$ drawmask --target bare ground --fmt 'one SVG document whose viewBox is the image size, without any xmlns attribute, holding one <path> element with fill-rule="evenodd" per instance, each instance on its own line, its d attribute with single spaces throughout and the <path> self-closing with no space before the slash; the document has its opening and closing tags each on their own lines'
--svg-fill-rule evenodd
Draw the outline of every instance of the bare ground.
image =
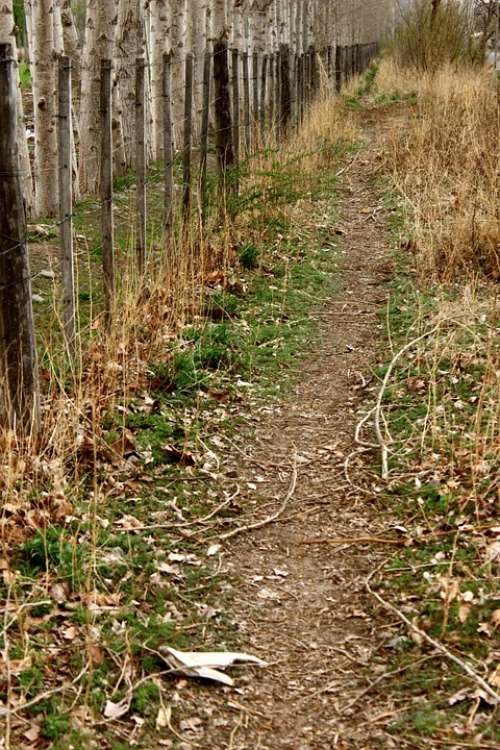
<svg viewBox="0 0 500 750">
<path fill-rule="evenodd" d="M 391 239 L 380 215 L 380 195 L 373 177 L 378 165 L 376 146 L 364 149 L 343 177 L 342 197 L 340 290 L 330 304 L 320 312 L 321 344 L 303 364 L 303 376 L 292 397 L 279 406 L 263 408 L 258 416 L 255 439 L 247 448 L 244 463 L 239 454 L 239 475 L 243 482 L 259 483 L 277 503 L 261 513 L 275 513 L 288 493 L 292 497 L 279 521 L 237 537 L 225 553 L 232 579 L 237 581 L 232 612 L 249 650 L 268 661 L 269 667 L 238 678 L 239 694 L 204 688 L 197 698 L 207 719 L 186 732 L 182 748 L 200 747 L 239 750 L 324 750 L 332 748 L 396 747 L 391 737 L 379 728 L 379 716 L 366 689 L 369 682 L 366 666 L 381 636 L 371 618 L 372 605 L 362 583 L 387 552 L 377 544 L 359 543 L 359 539 L 380 534 L 383 521 L 377 514 L 373 493 L 356 487 L 355 427 L 367 396 L 366 388 L 384 333 L 380 315 L 388 295 L 386 283 L 391 270 L 387 257 Z M 329 544 L 326 540 L 352 540 Z M 385 719 L 392 713 L 384 705 Z"/>
</svg>

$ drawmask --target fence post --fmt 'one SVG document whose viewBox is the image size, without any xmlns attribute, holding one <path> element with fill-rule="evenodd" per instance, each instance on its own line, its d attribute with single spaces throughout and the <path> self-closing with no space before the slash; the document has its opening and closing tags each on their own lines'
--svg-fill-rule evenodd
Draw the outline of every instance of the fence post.
<svg viewBox="0 0 500 750">
<path fill-rule="evenodd" d="M 108 331 L 112 323 L 112 311 L 114 296 L 114 228 L 113 205 L 113 159 L 112 136 L 112 63 L 110 59 L 102 59 L 101 64 L 100 99 L 101 109 L 101 203 L 102 244 L 105 322 Z"/>
<path fill-rule="evenodd" d="M 73 206 L 72 143 L 72 64 L 70 58 L 62 55 L 59 59 L 58 68 L 58 156 L 59 186 L 59 210 L 61 257 L 61 265 L 63 288 L 63 316 L 65 341 L 69 356 L 74 356 L 76 341 L 76 327 L 74 271 L 73 220 L 72 216 Z"/>
<path fill-rule="evenodd" d="M 335 51 L 335 88 L 338 94 L 341 90 L 342 86 L 342 47 L 337 44 Z"/>
<path fill-rule="evenodd" d="M 173 225 L 173 209 L 174 193 L 173 170 L 174 155 L 173 144 L 172 121 L 172 53 L 168 52 L 163 54 L 163 112 L 164 158 L 164 225 L 166 237 L 171 234 Z"/>
<path fill-rule="evenodd" d="M 240 161 L 240 90 L 239 67 L 239 50 L 235 47 L 232 51 L 232 101 L 233 105 L 232 112 L 232 137 L 234 154 L 234 158 L 236 170 L 235 179 L 235 192 L 239 193 L 239 177 L 238 172 Z"/>
<path fill-rule="evenodd" d="M 264 54 L 262 62 L 261 74 L 260 109 L 260 128 L 262 141 L 264 141 L 265 134 L 266 116 L 267 85 L 268 61 L 268 56 Z"/>
<path fill-rule="evenodd" d="M 275 122 L 276 110 L 275 87 L 276 83 L 275 66 L 275 56 L 273 52 L 269 57 L 269 113 L 270 125 L 271 131 L 273 131 Z"/>
<path fill-rule="evenodd" d="M 208 48 L 204 55 L 203 84 L 202 117 L 200 139 L 200 190 L 201 216 L 202 226 L 206 224 L 208 205 L 207 167 L 210 105 L 211 53 Z"/>
<path fill-rule="evenodd" d="M 245 144 L 247 156 L 251 153 L 251 119 L 250 96 L 250 83 L 249 60 L 248 52 L 246 51 L 242 55 L 243 65 L 243 106 L 244 120 Z"/>
<path fill-rule="evenodd" d="M 145 132 L 145 59 L 139 56 L 136 60 L 135 103 L 135 126 L 136 148 L 135 158 L 136 178 L 136 251 L 139 274 L 143 274 L 145 269 L 146 249 L 146 155 Z"/>
<path fill-rule="evenodd" d="M 229 86 L 228 42 L 223 36 L 214 44 L 214 68 L 215 102 L 216 138 L 217 155 L 219 167 L 221 192 L 226 202 L 228 190 L 228 173 L 234 162 L 234 153 L 232 141 L 232 131 Z"/>
<path fill-rule="evenodd" d="M 281 134 L 282 138 L 286 137 L 289 131 L 291 115 L 291 92 L 290 69 L 290 62 L 289 47 L 285 44 L 280 44 L 281 98 Z"/>
<path fill-rule="evenodd" d="M 193 85 L 194 57 L 192 53 L 187 53 L 185 60 L 185 90 L 184 113 L 183 163 L 183 196 L 182 200 L 183 214 L 183 218 L 186 223 L 189 220 L 191 208 L 191 164 L 193 132 Z"/>
<path fill-rule="evenodd" d="M 258 79 L 259 63 L 258 53 L 256 50 L 253 54 L 252 83 L 253 83 L 253 117 L 254 123 L 259 123 L 259 83 Z"/>
<path fill-rule="evenodd" d="M 33 319 L 30 264 L 26 238 L 26 224 L 17 140 L 17 91 L 16 68 L 12 45 L 0 43 L 0 276 L 0 372 L 3 383 L 2 392 L 1 417 L 12 428 L 19 427 L 26 433 L 37 431 L 39 414 L 39 385 Z"/>
</svg>

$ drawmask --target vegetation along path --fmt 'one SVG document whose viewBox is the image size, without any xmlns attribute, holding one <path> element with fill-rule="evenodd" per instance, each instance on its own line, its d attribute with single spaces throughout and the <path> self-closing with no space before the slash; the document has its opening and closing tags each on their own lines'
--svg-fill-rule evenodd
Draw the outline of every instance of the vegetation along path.
<svg viewBox="0 0 500 750">
<path fill-rule="evenodd" d="M 381 197 L 374 185 L 376 150 L 367 148 L 359 152 L 343 177 L 341 218 L 337 227 L 340 254 L 339 287 L 332 299 L 317 314 L 320 321 L 320 342 L 304 361 L 300 381 L 292 397 L 264 412 L 258 422 L 254 441 L 245 448 L 245 479 L 250 483 L 261 482 L 267 494 L 276 498 L 275 512 L 287 496 L 288 504 L 278 520 L 237 540 L 228 551 L 229 568 L 239 584 L 235 593 L 237 618 L 254 652 L 270 664 L 265 670 L 257 672 L 244 687 L 236 703 L 228 696 L 227 727 L 220 727 L 220 711 L 213 711 L 214 723 L 205 731 L 203 746 L 218 747 L 308 750 L 344 746 L 359 735 L 366 738 L 366 727 L 352 720 L 356 714 L 367 719 L 365 698 L 353 705 L 366 683 L 361 675 L 377 642 L 363 581 L 381 560 L 380 549 L 369 540 L 384 534 L 368 494 L 355 484 L 357 453 L 354 435 L 360 407 L 366 402 L 366 388 L 382 336 L 381 312 L 386 301 L 388 234 L 385 224 L 377 219 Z"/>
<path fill-rule="evenodd" d="M 490 283 L 491 256 L 479 257 L 486 276 L 472 285 L 418 285 L 419 258 L 408 253 L 424 242 L 402 210 L 403 198 L 390 176 L 391 158 L 414 179 L 410 158 L 427 165 L 418 148 L 433 155 L 435 191 L 444 190 L 431 121 L 449 128 L 448 113 L 440 122 L 440 78 L 430 92 L 400 94 L 388 62 L 378 71 L 375 65 L 340 97 L 318 101 L 300 133 L 280 150 L 256 157 L 242 190 L 247 209 L 236 218 L 223 266 L 203 276 L 200 312 L 187 313 L 175 337 L 167 326 L 136 367 L 131 397 L 104 411 L 95 434 L 83 432 L 78 457 L 90 477 L 64 503 L 56 484 L 43 498 L 50 524 L 34 525 L 45 506 L 8 505 L 11 558 L 0 557 L 6 600 L 4 623 L 7 703 L 0 706 L 7 730 L 3 747 L 60 750 L 167 748 L 174 750 L 375 750 L 382 748 L 498 747 L 495 706 L 500 683 L 494 633 L 500 624 L 494 570 L 499 553 L 494 503 L 498 368 L 492 344 L 495 315 Z M 222 685 L 180 668 L 168 648 L 180 651 L 244 651 L 266 663 L 227 670 L 235 685 Z M 456 97 L 477 90 L 482 74 L 471 73 L 470 86 L 457 86 Z M 430 143 L 413 138 L 421 126 Z M 442 203 L 433 200 L 420 209 L 433 211 Z"/>
</svg>

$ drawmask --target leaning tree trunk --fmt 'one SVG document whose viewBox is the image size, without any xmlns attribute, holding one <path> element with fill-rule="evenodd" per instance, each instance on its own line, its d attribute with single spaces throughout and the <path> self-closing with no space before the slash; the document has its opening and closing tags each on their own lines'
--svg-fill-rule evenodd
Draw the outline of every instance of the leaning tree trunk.
<svg viewBox="0 0 500 750">
<path fill-rule="evenodd" d="M 34 117 L 35 125 L 35 212 L 38 217 L 53 217 L 57 215 L 58 209 L 57 144 L 56 101 L 56 83 L 54 53 L 54 0 L 33 0 L 34 55 L 33 78 Z"/>
<path fill-rule="evenodd" d="M 80 126 L 80 184 L 82 193 L 95 194 L 99 191 L 100 177 L 100 59 L 114 59 L 117 20 L 118 0 L 87 0 L 87 8 L 85 36 L 81 68 L 81 103 Z"/>
<path fill-rule="evenodd" d="M 17 107 L 18 119 L 18 130 L 17 134 L 19 146 L 21 169 L 23 173 L 22 187 L 27 213 L 31 214 L 33 206 L 33 191 L 31 169 L 27 142 L 23 108 L 22 93 L 20 86 L 17 87 L 18 95 Z M 15 57 L 17 55 L 17 49 L 13 8 L 13 4 L 12 0 L 4 0 L 0 5 L 0 43 L 7 43 L 12 45 Z"/>
</svg>

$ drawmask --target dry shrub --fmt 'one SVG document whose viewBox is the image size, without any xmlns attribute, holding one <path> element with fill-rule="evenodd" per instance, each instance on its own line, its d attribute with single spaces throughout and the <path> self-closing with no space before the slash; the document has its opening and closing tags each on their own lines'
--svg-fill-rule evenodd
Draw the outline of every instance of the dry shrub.
<svg viewBox="0 0 500 750">
<path fill-rule="evenodd" d="M 408 87 L 417 93 L 419 102 L 414 116 L 405 128 L 393 133 L 387 144 L 387 158 L 399 189 L 405 198 L 420 275 L 449 278 L 456 274 L 480 273 L 496 280 L 500 278 L 499 131 L 499 109 L 491 76 L 484 70 L 443 68 L 434 75 L 422 75 L 408 71 L 403 74 L 393 63 L 387 62 L 382 67 L 379 83 L 381 88 Z"/>
<path fill-rule="evenodd" d="M 415 0 L 412 5 L 402 10 L 402 21 L 396 31 L 391 44 L 393 55 L 401 67 L 408 67 L 423 71 L 435 71 L 445 64 L 472 61 L 478 56 L 472 44 L 470 16 L 466 7 L 453 0 L 432 1 L 428 0 Z"/>
</svg>

